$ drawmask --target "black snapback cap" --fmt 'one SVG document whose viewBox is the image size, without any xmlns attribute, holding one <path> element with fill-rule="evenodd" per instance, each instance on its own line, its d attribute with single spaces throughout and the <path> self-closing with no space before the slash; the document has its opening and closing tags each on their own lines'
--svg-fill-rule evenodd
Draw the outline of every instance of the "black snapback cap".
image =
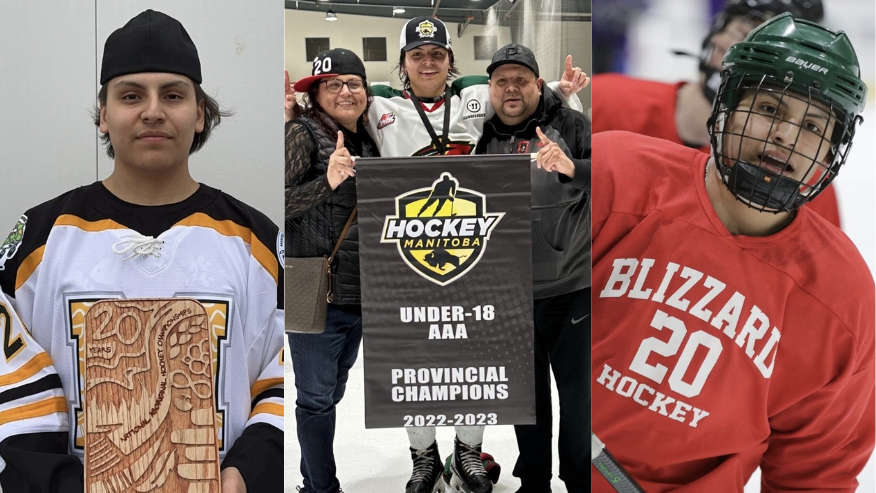
<svg viewBox="0 0 876 493">
<path fill-rule="evenodd" d="M 516 64 L 524 66 L 533 71 L 536 77 L 540 77 L 538 65 L 533 52 L 527 47 L 515 43 L 511 43 L 499 49 L 492 58 L 491 63 L 487 68 L 488 75 L 492 75 L 492 72 L 498 67 L 507 64 Z"/>
<path fill-rule="evenodd" d="M 364 64 L 360 58 L 353 52 L 349 50 L 341 48 L 337 48 L 320 52 L 313 61 L 312 74 L 310 77 L 302 78 L 294 84 L 293 89 L 298 92 L 306 92 L 313 83 L 325 77 L 341 75 L 359 75 L 365 82 L 366 76 Z"/>
<path fill-rule="evenodd" d="M 102 60 L 100 80 L 101 85 L 118 76 L 134 73 L 149 72 L 166 72 L 184 75 L 199 85 L 202 81 L 201 68 L 198 53 L 194 43 L 180 22 L 166 14 L 149 9 L 139 14 L 122 27 L 113 32 L 106 40 Z"/>
</svg>

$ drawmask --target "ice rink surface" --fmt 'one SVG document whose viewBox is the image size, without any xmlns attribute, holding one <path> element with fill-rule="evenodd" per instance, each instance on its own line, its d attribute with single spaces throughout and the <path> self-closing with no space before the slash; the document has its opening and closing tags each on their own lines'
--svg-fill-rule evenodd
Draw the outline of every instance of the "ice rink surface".
<svg viewBox="0 0 876 493">
<path fill-rule="evenodd" d="M 345 493 L 401 493 L 412 472 L 408 438 L 404 429 L 364 429 L 364 386 L 363 359 L 361 349 L 356 363 L 351 370 L 345 396 L 337 408 L 337 429 L 334 443 L 338 478 Z M 511 475 L 517 455 L 517 447 L 513 426 L 491 426 L 486 429 L 484 440 L 484 451 L 490 453 L 502 467 L 500 482 L 494 486 L 494 493 L 514 493 L 520 485 L 519 480 Z M 285 425 L 285 476 L 284 493 L 296 493 L 295 486 L 301 486 L 302 476 L 299 471 L 300 451 L 297 441 L 294 413 L 295 391 L 292 365 L 286 366 L 285 395 L 286 404 Z M 556 389 L 552 389 L 554 416 L 554 478 L 552 482 L 552 493 L 567 493 L 565 486 L 555 477 L 558 470 L 558 457 L 556 451 L 556 439 L 558 432 L 558 403 Z M 452 451 L 454 433 L 453 427 L 440 427 L 437 431 L 437 439 L 442 459 L 446 458 Z"/>
</svg>

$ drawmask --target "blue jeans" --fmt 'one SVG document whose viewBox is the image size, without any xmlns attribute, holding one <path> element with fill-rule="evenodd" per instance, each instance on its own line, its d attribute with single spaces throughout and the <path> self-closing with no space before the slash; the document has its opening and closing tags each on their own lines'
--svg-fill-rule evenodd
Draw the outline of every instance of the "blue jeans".
<svg viewBox="0 0 876 493">
<path fill-rule="evenodd" d="M 295 412 L 299 445 L 301 450 L 301 461 L 300 465 L 305 490 L 309 493 L 337 493 L 340 486 L 337 478 L 333 447 L 336 417 L 336 407 L 344 394 L 349 370 L 356 360 L 362 336 L 361 316 L 351 314 L 335 308 L 330 304 L 327 309 L 325 333 L 319 334 L 288 334 L 297 395 Z"/>
</svg>

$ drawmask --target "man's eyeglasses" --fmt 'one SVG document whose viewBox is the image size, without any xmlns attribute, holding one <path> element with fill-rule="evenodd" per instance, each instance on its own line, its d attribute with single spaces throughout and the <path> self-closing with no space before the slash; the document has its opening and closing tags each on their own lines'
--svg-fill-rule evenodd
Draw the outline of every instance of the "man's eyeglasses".
<svg viewBox="0 0 876 493">
<path fill-rule="evenodd" d="M 339 79 L 334 79 L 321 82 L 325 84 L 329 93 L 334 94 L 340 93 L 345 84 L 350 92 L 351 93 L 356 94 L 361 92 L 363 90 L 364 84 L 361 79 L 352 79 L 346 82 Z"/>
</svg>

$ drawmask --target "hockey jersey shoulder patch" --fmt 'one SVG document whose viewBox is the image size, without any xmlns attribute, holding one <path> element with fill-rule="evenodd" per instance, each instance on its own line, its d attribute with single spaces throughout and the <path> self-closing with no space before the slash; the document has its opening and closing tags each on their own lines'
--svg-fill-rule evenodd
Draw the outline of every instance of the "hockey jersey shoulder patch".
<svg viewBox="0 0 876 493">
<path fill-rule="evenodd" d="M 379 130 L 395 122 L 396 120 L 395 114 L 391 112 L 382 115 L 378 121 L 377 125 L 377 129 Z"/>
<path fill-rule="evenodd" d="M 17 222 L 10 233 L 0 247 L 0 270 L 4 270 L 6 261 L 15 256 L 19 249 L 24 235 L 27 221 L 27 215 L 23 214 Z"/>
</svg>

